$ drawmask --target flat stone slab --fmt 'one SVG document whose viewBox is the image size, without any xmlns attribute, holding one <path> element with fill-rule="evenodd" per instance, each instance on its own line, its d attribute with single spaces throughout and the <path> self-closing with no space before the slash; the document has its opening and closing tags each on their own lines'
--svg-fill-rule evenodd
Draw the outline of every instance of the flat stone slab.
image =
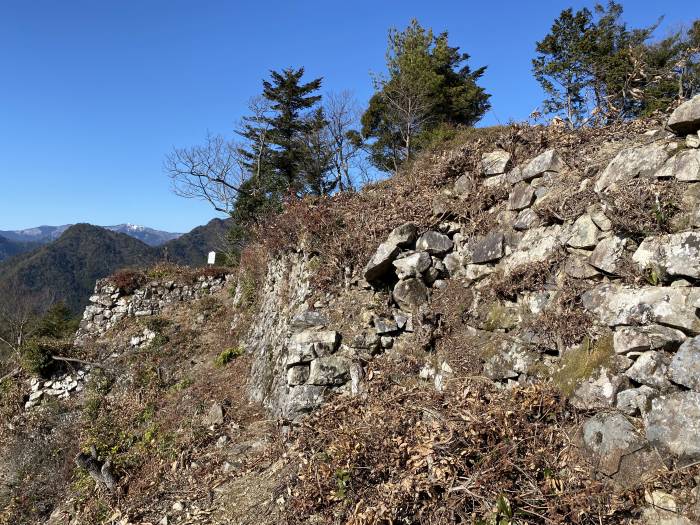
<svg viewBox="0 0 700 525">
<path fill-rule="evenodd" d="M 700 278 L 700 232 L 690 232 L 647 237 L 639 246 L 632 258 L 641 270 L 645 270 L 649 268 L 658 269 L 663 274 L 671 276 L 682 276 L 694 278 Z"/>
<path fill-rule="evenodd" d="M 427 252 L 432 255 L 442 255 L 453 249 L 453 241 L 448 236 L 435 231 L 427 231 L 419 237 L 416 243 L 416 250 Z"/>
<path fill-rule="evenodd" d="M 678 152 L 677 154 L 668 159 L 662 168 L 655 173 L 656 178 L 669 178 L 673 177 L 680 181 L 689 182 L 695 182 L 700 181 L 700 150 L 692 149 Z"/>
<path fill-rule="evenodd" d="M 532 159 L 519 169 L 512 171 L 509 178 L 511 183 L 515 183 L 521 181 L 529 181 L 535 178 L 543 175 L 548 172 L 559 172 L 563 169 L 565 165 L 559 153 L 555 149 L 550 149 Z"/>
<path fill-rule="evenodd" d="M 509 196 L 508 205 L 508 209 L 516 211 L 530 207 L 535 198 L 535 189 L 529 183 L 521 182 L 514 187 Z"/>
<path fill-rule="evenodd" d="M 582 303 L 585 309 L 597 316 L 600 322 L 609 326 L 660 324 L 680 329 L 687 333 L 700 334 L 700 320 L 696 313 L 696 304 L 700 298 L 700 289 L 690 288 L 656 287 L 651 286 L 638 288 L 616 284 L 602 284 L 582 294 Z"/>
<path fill-rule="evenodd" d="M 492 176 L 505 173 L 511 158 L 511 154 L 503 150 L 497 150 L 492 152 L 484 153 L 481 158 L 482 172 L 485 176 Z"/>
<path fill-rule="evenodd" d="M 615 352 L 618 354 L 625 354 L 631 352 L 645 352 L 651 350 L 660 350 L 673 351 L 677 349 L 687 338 L 682 331 L 668 327 L 659 325 L 650 325 L 646 326 L 626 326 L 620 327 L 615 331 L 613 339 Z"/>
<path fill-rule="evenodd" d="M 684 391 L 660 396 L 652 400 L 650 411 L 645 419 L 646 436 L 649 441 L 663 452 L 669 453 L 680 459 L 682 463 L 700 460 L 700 393 L 691 391 Z"/>
<path fill-rule="evenodd" d="M 427 288 L 421 280 L 414 278 L 399 281 L 394 288 L 393 293 L 393 298 L 402 310 L 406 310 L 410 311 L 427 302 L 429 297 L 429 293 Z"/>
<path fill-rule="evenodd" d="M 695 337 L 684 342 L 674 355 L 668 368 L 670 379 L 675 383 L 686 387 L 698 392 L 700 391 L 700 337 Z"/>
<path fill-rule="evenodd" d="M 621 237 L 616 236 L 612 236 L 604 239 L 598 243 L 588 259 L 590 265 L 604 272 L 611 274 L 616 274 L 620 263 L 624 254 L 629 241 Z"/>
<path fill-rule="evenodd" d="M 500 232 L 493 232 L 475 243 L 472 247 L 472 262 L 476 264 L 481 264 L 496 261 L 503 257 L 504 253 L 504 234 Z"/>
<path fill-rule="evenodd" d="M 654 144 L 639 146 L 622 150 L 612 160 L 605 169 L 595 184 L 594 188 L 596 192 L 603 191 L 613 185 L 631 180 L 639 176 L 646 177 L 652 176 L 664 164 L 668 157 L 668 148 L 663 144 L 652 143 Z"/>
</svg>

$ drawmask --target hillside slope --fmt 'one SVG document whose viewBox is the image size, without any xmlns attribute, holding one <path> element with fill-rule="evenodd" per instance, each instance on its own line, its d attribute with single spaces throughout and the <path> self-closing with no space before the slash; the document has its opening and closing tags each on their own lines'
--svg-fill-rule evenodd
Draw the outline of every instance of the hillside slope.
<svg viewBox="0 0 700 525">
<path fill-rule="evenodd" d="M 248 246 L 234 275 L 223 269 L 159 269 L 157 281 L 120 276 L 99 281 L 70 353 L 75 367 L 38 380 L 21 371 L 7 384 L 0 410 L 10 424 L 0 427 L 0 501 L 9 502 L 0 522 L 63 525 L 88 523 L 337 524 L 554 524 L 692 525 L 700 520 L 700 263 L 700 149 L 652 119 L 581 131 L 519 125 L 467 132 L 444 151 L 429 154 L 392 178 L 357 192 L 295 202 L 257 230 L 257 242 Z"/>
<path fill-rule="evenodd" d="M 209 251 L 215 251 L 220 252 L 225 245 L 224 241 L 228 228 L 229 220 L 215 218 L 206 224 L 195 228 L 186 234 L 179 237 L 164 244 L 160 248 L 160 254 L 163 259 L 180 264 L 195 265 L 196 266 L 206 264 L 207 260 L 207 255 Z"/>
<path fill-rule="evenodd" d="M 11 241 L 0 235 L 0 262 L 11 257 L 31 250 L 37 247 L 36 243 Z"/>
<path fill-rule="evenodd" d="M 62 300 L 74 311 L 79 311 L 86 303 L 93 289 L 96 280 L 124 267 L 131 266 L 141 266 L 154 263 L 157 259 L 157 254 L 150 247 L 131 237 L 86 224 L 79 224 L 69 228 L 54 242 L 18 257 L 0 264 L 0 293 L 14 293 L 18 290 L 29 299 L 40 301 Z"/>
</svg>

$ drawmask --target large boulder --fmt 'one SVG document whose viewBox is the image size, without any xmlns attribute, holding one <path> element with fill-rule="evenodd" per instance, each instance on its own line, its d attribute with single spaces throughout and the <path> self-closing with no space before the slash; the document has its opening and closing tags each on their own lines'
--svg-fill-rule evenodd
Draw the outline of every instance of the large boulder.
<svg viewBox="0 0 700 525">
<path fill-rule="evenodd" d="M 686 182 L 693 182 L 700 181 L 700 150 L 690 149 L 680 152 L 668 159 L 662 168 L 654 175 L 659 178 L 669 178 L 674 177 L 678 180 Z"/>
<path fill-rule="evenodd" d="M 592 266 L 604 272 L 611 274 L 616 274 L 623 257 L 626 248 L 630 240 L 617 236 L 612 236 L 604 239 L 598 243 L 588 259 L 588 263 Z"/>
<path fill-rule="evenodd" d="M 391 268 L 391 264 L 401 250 L 400 249 L 411 245 L 415 242 L 417 234 L 417 227 L 411 223 L 406 223 L 394 229 L 388 236 L 386 241 L 380 244 L 375 253 L 366 266 L 364 272 L 365 279 L 369 282 L 375 281 L 382 278 Z"/>
<path fill-rule="evenodd" d="M 625 376 L 616 375 L 604 367 L 599 370 L 598 374 L 591 377 L 581 383 L 575 390 L 571 399 L 572 404 L 579 409 L 586 410 L 609 407 L 614 405 L 619 391 L 628 385 L 628 381 Z"/>
<path fill-rule="evenodd" d="M 394 288 L 393 293 L 393 298 L 402 310 L 411 311 L 415 309 L 419 306 L 427 302 L 429 297 L 427 287 L 420 279 L 412 278 L 398 282 Z"/>
<path fill-rule="evenodd" d="M 350 377 L 350 369 L 352 362 L 347 358 L 339 356 L 329 356 L 316 359 L 311 362 L 310 368 L 310 372 L 307 383 L 314 385 L 333 385 L 337 386 L 346 383 Z"/>
<path fill-rule="evenodd" d="M 696 312 L 696 303 L 700 297 L 700 289 L 690 288 L 656 287 L 651 286 L 638 288 L 616 284 L 603 284 L 585 292 L 582 296 L 582 303 L 585 309 L 596 315 L 602 323 L 612 327 L 623 325 L 661 324 L 680 329 L 688 333 L 700 334 L 700 320 Z"/>
<path fill-rule="evenodd" d="M 632 257 L 634 262 L 643 270 L 650 268 L 657 268 L 664 274 L 670 276 L 684 276 L 694 278 L 700 278 L 700 232 L 685 232 L 681 233 L 648 237 L 642 242 Z"/>
<path fill-rule="evenodd" d="M 416 225 L 411 223 L 405 223 L 395 228 L 389 235 L 386 241 L 389 244 L 395 245 L 401 248 L 405 248 L 410 246 L 416 240 L 418 229 Z"/>
<path fill-rule="evenodd" d="M 409 277 L 413 277 L 418 276 L 431 267 L 432 263 L 431 256 L 426 252 L 417 252 L 404 257 L 396 259 L 392 264 L 396 269 L 396 273 L 399 279 L 405 279 Z"/>
<path fill-rule="evenodd" d="M 668 157 L 668 150 L 667 146 L 663 144 L 654 143 L 647 145 L 634 147 L 623 150 L 615 156 L 605 169 L 594 186 L 595 191 L 599 192 L 604 190 L 615 184 L 631 180 L 639 176 L 646 177 L 652 176 L 664 163 Z"/>
<path fill-rule="evenodd" d="M 649 441 L 663 452 L 667 452 L 679 458 L 683 463 L 700 460 L 700 393 L 689 391 L 684 391 L 660 396 L 652 400 L 650 411 L 645 419 L 646 436 Z"/>
<path fill-rule="evenodd" d="M 365 268 L 364 275 L 365 279 L 370 282 L 382 278 L 389 270 L 393 261 L 400 252 L 400 249 L 396 244 L 384 243 L 380 244 L 375 253 L 368 263 Z"/>
<path fill-rule="evenodd" d="M 288 367 L 295 365 L 309 362 L 318 357 L 329 355 L 336 351 L 340 342 L 340 335 L 337 331 L 325 330 L 321 331 L 317 330 L 306 330 L 292 336 L 288 345 L 288 349 L 286 363 Z"/>
<path fill-rule="evenodd" d="M 512 170 L 510 178 L 510 182 L 514 184 L 520 181 L 529 181 L 546 173 L 551 172 L 559 172 L 563 169 L 565 165 L 561 157 L 556 150 L 550 149 L 532 159 L 518 170 Z"/>
<path fill-rule="evenodd" d="M 669 128 L 678 135 L 687 135 L 700 130 L 700 94 L 696 96 L 680 105 L 671 115 L 668 122 Z"/>
<path fill-rule="evenodd" d="M 571 235 L 567 242 L 568 245 L 574 248 L 592 248 L 596 246 L 598 242 L 598 237 L 601 232 L 600 231 L 590 216 L 586 214 L 579 217 L 572 226 L 571 231 Z"/>
<path fill-rule="evenodd" d="M 511 154 L 503 150 L 497 150 L 492 152 L 482 154 L 481 163 L 482 167 L 482 171 L 485 176 L 492 176 L 505 173 L 511 158 Z"/>
<path fill-rule="evenodd" d="M 322 403 L 327 387 L 318 385 L 305 384 L 291 387 L 281 410 L 282 417 L 289 419 L 295 419 L 302 415 L 311 411 L 316 408 Z"/>
<path fill-rule="evenodd" d="M 582 444 L 585 451 L 589 454 L 597 472 L 605 477 L 609 477 L 621 485 L 636 485 L 645 474 L 653 472 L 659 465 L 652 451 L 648 449 L 644 439 L 624 415 L 617 413 L 604 412 L 595 415 L 584 422 L 581 432 Z"/>
<path fill-rule="evenodd" d="M 514 269 L 520 266 L 531 263 L 544 261 L 555 255 L 563 247 L 562 234 L 562 227 L 558 225 L 547 227 L 541 227 L 528 230 L 523 236 L 518 243 L 511 254 L 503 259 L 501 263 L 502 268 L 505 274 L 509 274 Z"/>
<path fill-rule="evenodd" d="M 658 325 L 650 325 L 646 326 L 626 326 L 618 328 L 615 333 L 613 338 L 614 344 L 614 349 L 617 354 L 626 354 L 630 352 L 644 352 L 652 350 L 664 350 L 671 351 L 677 349 L 686 339 L 685 334 L 681 331 L 669 327 Z"/>
<path fill-rule="evenodd" d="M 645 414 L 651 409 L 651 401 L 659 392 L 646 385 L 641 385 L 640 387 L 627 389 L 622 391 L 617 394 L 617 409 L 629 415 Z"/>
<path fill-rule="evenodd" d="M 662 391 L 670 389 L 672 385 L 667 377 L 669 360 L 667 356 L 662 352 L 654 351 L 649 351 L 641 354 L 634 363 L 624 374 L 637 383 L 651 387 Z"/>
<path fill-rule="evenodd" d="M 529 183 L 521 182 L 515 185 L 509 196 L 508 205 L 508 209 L 516 211 L 528 208 L 534 200 L 535 196 L 535 190 Z"/>
<path fill-rule="evenodd" d="M 427 231 L 419 237 L 416 243 L 416 249 L 420 251 L 425 251 L 432 255 L 443 255 L 453 249 L 453 241 L 448 236 L 435 231 Z"/>
<path fill-rule="evenodd" d="M 672 381 L 695 391 L 700 391 L 700 337 L 695 337 L 684 342 L 673 357 L 668 368 L 669 375 Z"/>
<path fill-rule="evenodd" d="M 474 181 L 472 176 L 469 172 L 460 176 L 455 182 L 453 186 L 453 192 L 456 196 L 461 197 L 468 197 L 472 192 L 474 188 Z"/>
</svg>

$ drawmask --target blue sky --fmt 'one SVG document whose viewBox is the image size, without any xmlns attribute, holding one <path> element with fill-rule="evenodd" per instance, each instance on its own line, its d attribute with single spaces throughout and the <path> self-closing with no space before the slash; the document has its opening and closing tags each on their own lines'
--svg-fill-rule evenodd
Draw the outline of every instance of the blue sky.
<svg viewBox="0 0 700 525">
<path fill-rule="evenodd" d="M 535 41 L 544 37 L 557 14 L 565 7 L 593 6 L 593 2 L 542 0 L 504 0 L 492 2 L 388 0 L 341 2 L 326 1 L 100 0 L 0 0 L 0 229 L 15 229 L 45 224 L 88 222 L 105 225 L 130 222 L 173 231 L 186 231 L 216 216 L 207 204 L 174 196 L 162 168 L 163 156 L 174 146 L 197 144 L 207 132 L 229 134 L 244 112 L 247 100 L 260 92 L 260 84 L 270 69 L 305 65 L 309 77 L 324 76 L 324 91 L 352 90 L 361 103 L 367 102 L 372 90 L 369 72 L 383 70 L 387 28 L 406 26 L 412 17 L 437 31 L 449 30 L 451 42 L 470 54 L 472 67 L 489 65 L 482 83 L 492 95 L 492 110 L 479 125 L 525 119 L 543 97 L 529 70 Z M 700 15 L 700 8 L 687 0 L 630 0 L 625 3 L 625 20 L 632 26 L 647 25 L 666 14 L 660 36 Z"/>
</svg>

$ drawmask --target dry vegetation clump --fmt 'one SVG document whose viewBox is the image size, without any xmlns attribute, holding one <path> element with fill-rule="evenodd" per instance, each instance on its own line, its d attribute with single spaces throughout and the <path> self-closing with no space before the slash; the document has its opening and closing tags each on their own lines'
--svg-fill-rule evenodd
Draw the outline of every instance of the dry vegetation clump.
<svg viewBox="0 0 700 525">
<path fill-rule="evenodd" d="M 541 386 L 518 387 L 512 390 L 496 390 L 483 384 L 467 383 L 464 389 L 452 388 L 442 394 L 425 387 L 407 388 L 382 378 L 369 383 L 368 398 L 343 399 L 327 405 L 302 424 L 296 433 L 299 461 L 298 473 L 290 480 L 289 523 L 303 523 L 313 515 L 315 523 L 373 524 L 378 523 L 444 524 L 453 523 L 609 523 L 625 513 L 626 502 L 612 494 L 602 483 L 591 479 L 586 465 L 568 439 L 567 431 L 578 424 L 576 412 L 554 391 Z"/>
<path fill-rule="evenodd" d="M 591 317 L 583 308 L 581 304 L 581 296 L 588 288 L 584 283 L 567 277 L 560 285 L 553 299 L 538 316 L 525 321 L 521 328 L 535 335 L 545 348 L 562 350 L 567 347 L 581 343 L 587 337 L 593 337 L 592 331 L 593 321 Z"/>
<path fill-rule="evenodd" d="M 672 219 L 682 211 L 682 202 L 681 187 L 673 181 L 651 181 L 647 179 L 634 179 L 607 193 L 605 199 L 607 207 L 606 214 L 613 224 L 613 230 L 618 234 L 638 241 L 648 236 L 672 232 Z"/>
<path fill-rule="evenodd" d="M 556 189 L 556 194 L 552 197 L 547 196 L 541 204 L 535 206 L 535 211 L 543 220 L 547 224 L 551 224 L 562 223 L 566 221 L 573 221 L 586 212 L 587 208 L 592 204 L 598 201 L 597 196 L 591 186 L 580 190 L 580 181 L 573 180 L 561 181 L 561 186 Z"/>
<path fill-rule="evenodd" d="M 129 295 L 135 291 L 135 290 L 144 285 L 147 279 L 145 273 L 139 270 L 125 269 L 116 272 L 108 278 L 109 282 L 114 286 L 122 291 L 125 295 Z"/>
<path fill-rule="evenodd" d="M 513 301 L 522 293 L 528 291 L 541 291 L 545 289 L 547 284 L 552 284 L 561 263 L 567 255 L 563 250 L 547 259 L 543 261 L 529 263 L 516 267 L 506 275 L 499 273 L 495 275 L 488 290 L 498 298 Z"/>
</svg>

